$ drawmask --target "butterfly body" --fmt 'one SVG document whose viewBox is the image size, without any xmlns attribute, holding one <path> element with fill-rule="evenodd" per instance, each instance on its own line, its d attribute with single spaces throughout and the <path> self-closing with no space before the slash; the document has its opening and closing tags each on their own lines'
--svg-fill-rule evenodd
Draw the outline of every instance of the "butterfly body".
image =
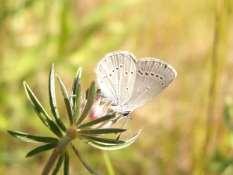
<svg viewBox="0 0 233 175">
<path fill-rule="evenodd" d="M 163 61 L 159 59 L 151 58 L 144 58 L 137 61 L 132 53 L 125 51 L 119 51 L 115 52 L 112 52 L 108 54 L 103 58 L 99 62 L 96 69 L 97 81 L 99 87 L 104 97 L 108 98 L 112 103 L 112 109 L 117 112 L 124 114 L 128 113 L 141 106 L 149 100 L 160 93 L 163 89 L 167 87 L 175 78 L 177 73 L 174 68 Z"/>
</svg>

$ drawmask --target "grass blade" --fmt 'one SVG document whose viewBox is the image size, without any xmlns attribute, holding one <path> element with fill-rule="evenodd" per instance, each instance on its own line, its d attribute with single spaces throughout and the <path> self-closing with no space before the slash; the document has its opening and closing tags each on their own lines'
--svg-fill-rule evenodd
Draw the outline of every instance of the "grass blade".
<svg viewBox="0 0 233 175">
<path fill-rule="evenodd" d="M 33 141 L 33 143 L 36 142 L 51 143 L 57 143 L 58 141 L 58 139 L 51 137 L 38 136 L 29 134 L 27 133 L 16 131 L 14 131 L 8 130 L 8 133 L 14 137 L 15 137 L 23 141 L 32 143 Z"/>
<path fill-rule="evenodd" d="M 87 102 L 83 111 L 80 117 L 77 122 L 77 125 L 79 125 L 87 116 L 94 102 L 96 95 L 96 89 L 95 82 L 92 82 L 88 92 L 87 98 Z"/>
<path fill-rule="evenodd" d="M 64 160 L 64 155 L 61 155 L 57 162 L 57 163 L 52 173 L 52 175 L 57 175 L 57 174 L 59 171 Z"/>
<path fill-rule="evenodd" d="M 49 144 L 42 145 L 35 148 L 29 152 L 27 153 L 26 157 L 30 157 L 43 152 L 46 151 L 47 151 L 57 146 L 57 143 L 47 143 Z"/>
<path fill-rule="evenodd" d="M 79 128 L 83 128 L 92 126 L 103 122 L 107 121 L 116 117 L 116 115 L 114 114 L 109 114 L 111 115 L 107 115 L 91 121 L 83 124 L 79 126 Z"/>
<path fill-rule="evenodd" d="M 64 125 L 60 119 L 59 113 L 57 107 L 56 97 L 55 84 L 55 78 L 54 63 L 51 67 L 49 78 L 49 98 L 51 111 L 57 124 L 58 124 L 63 131 L 67 130 L 66 129 Z"/>
<path fill-rule="evenodd" d="M 64 175 L 69 175 L 69 155 L 66 151 L 64 158 L 65 156 L 64 161 Z"/>
<path fill-rule="evenodd" d="M 58 75 L 57 77 L 58 81 L 61 89 L 64 100 L 64 101 L 68 115 L 68 117 L 71 125 L 72 123 L 73 125 L 73 118 L 72 109 L 68 93 L 66 88 L 62 80 Z"/>
<path fill-rule="evenodd" d="M 126 131 L 126 129 L 118 128 L 103 128 L 99 129 L 83 129 L 77 132 L 80 134 L 107 134 L 120 133 Z"/>
<path fill-rule="evenodd" d="M 125 143 L 114 145 L 109 145 L 103 144 L 101 143 L 96 141 L 92 141 L 88 142 L 88 144 L 96 148 L 101 150 L 105 150 L 109 151 L 122 149 L 127 147 L 129 146 L 136 141 L 141 132 L 141 130 L 139 130 L 137 134 L 125 141 Z"/>
</svg>

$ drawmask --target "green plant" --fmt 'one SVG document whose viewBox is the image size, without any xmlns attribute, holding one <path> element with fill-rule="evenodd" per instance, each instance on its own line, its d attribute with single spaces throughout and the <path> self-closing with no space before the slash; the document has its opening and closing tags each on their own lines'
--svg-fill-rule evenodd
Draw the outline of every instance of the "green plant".
<svg viewBox="0 0 233 175">
<path fill-rule="evenodd" d="M 51 114 L 48 113 L 34 94 L 29 85 L 25 81 L 23 84 L 28 98 L 42 123 L 54 134 L 54 137 L 39 136 L 17 131 L 8 131 L 11 135 L 25 142 L 38 142 L 42 144 L 27 153 L 26 157 L 30 157 L 49 150 L 53 150 L 42 172 L 42 175 L 48 175 L 52 171 L 53 175 L 57 174 L 63 164 L 64 174 L 69 175 L 69 161 L 70 163 L 68 148 L 71 148 L 84 166 L 91 174 L 97 174 L 84 160 L 80 154 L 80 152 L 72 141 L 75 139 L 86 141 L 89 145 L 102 150 L 114 150 L 124 148 L 133 143 L 137 138 L 140 132 L 126 140 L 122 140 L 119 135 L 127 130 L 123 128 L 105 127 L 101 127 L 102 124 L 112 121 L 116 121 L 123 116 L 110 110 L 109 110 L 107 114 L 95 120 L 87 121 L 88 117 L 87 117 L 95 101 L 97 92 L 95 82 L 92 82 L 90 86 L 87 90 L 84 97 L 81 92 L 81 86 L 80 82 L 81 76 L 81 68 L 79 68 L 73 82 L 71 94 L 69 93 L 62 80 L 58 75 L 55 76 L 54 66 L 52 65 L 49 77 L 49 98 Z M 69 127 L 62 121 L 58 110 L 55 89 L 55 79 L 57 78 L 63 97 L 69 121 Z M 55 162 L 56 166 L 54 167 Z"/>
<path fill-rule="evenodd" d="M 232 98 L 228 97 L 227 97 L 224 104 L 223 116 L 224 122 L 224 127 L 226 127 L 226 135 L 224 136 L 225 138 L 225 143 L 224 147 L 222 146 L 218 146 L 212 156 L 209 163 L 209 166 L 212 172 L 225 175 L 224 174 L 228 171 L 230 171 L 230 174 L 232 174 L 232 170 L 228 170 L 233 167 L 233 159 L 231 155 L 232 150 L 233 146 L 233 120 L 232 122 L 233 116 L 233 103 Z"/>
</svg>

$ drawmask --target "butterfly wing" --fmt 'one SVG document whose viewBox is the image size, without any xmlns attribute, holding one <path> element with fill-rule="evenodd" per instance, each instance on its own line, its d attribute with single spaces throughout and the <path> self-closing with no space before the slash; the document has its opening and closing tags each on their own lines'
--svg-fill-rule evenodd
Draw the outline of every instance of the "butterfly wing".
<svg viewBox="0 0 233 175">
<path fill-rule="evenodd" d="M 116 52 L 112 52 L 106 55 L 105 56 L 98 64 L 96 69 L 97 81 L 99 87 L 104 97 L 108 98 L 115 106 L 115 110 L 121 112 L 121 106 L 130 99 L 132 93 L 134 88 L 133 86 L 136 78 L 136 62 L 134 57 L 131 53 L 124 51 L 118 51 Z"/>
<path fill-rule="evenodd" d="M 165 62 L 159 59 L 147 58 L 146 58 L 141 60 L 137 61 L 137 73 L 133 92 L 131 97 L 127 103 L 125 105 L 128 111 L 131 111 L 140 106 L 141 106 L 158 94 L 170 84 L 175 78 L 177 74 L 174 68 Z"/>
</svg>

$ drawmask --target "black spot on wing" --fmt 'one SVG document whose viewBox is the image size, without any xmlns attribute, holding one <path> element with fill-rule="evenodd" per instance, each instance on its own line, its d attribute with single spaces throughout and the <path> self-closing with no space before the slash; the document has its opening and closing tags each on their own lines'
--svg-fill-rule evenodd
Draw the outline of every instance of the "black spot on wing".
<svg viewBox="0 0 233 175">
<path fill-rule="evenodd" d="M 141 75 L 143 75 L 143 72 L 140 70 L 138 70 L 138 73 Z"/>
</svg>

